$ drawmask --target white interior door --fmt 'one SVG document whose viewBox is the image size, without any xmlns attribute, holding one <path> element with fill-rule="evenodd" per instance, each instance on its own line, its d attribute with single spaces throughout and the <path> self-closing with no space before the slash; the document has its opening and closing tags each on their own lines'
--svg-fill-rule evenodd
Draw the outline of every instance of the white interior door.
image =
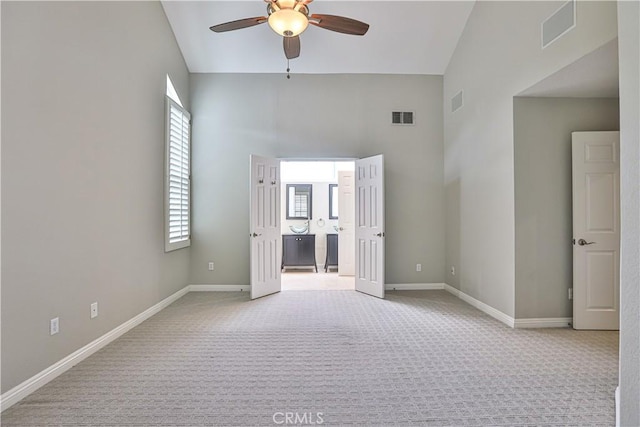
<svg viewBox="0 0 640 427">
<path fill-rule="evenodd" d="M 384 289 L 385 285 L 384 276 L 384 186 L 384 163 L 383 154 L 355 161 L 355 220 L 356 224 L 355 239 L 356 246 L 355 267 L 355 287 L 357 291 L 369 294 L 384 299 Z"/>
<path fill-rule="evenodd" d="M 267 158 L 251 155 L 250 190 L 250 223 L 251 293 L 252 300 L 281 290 L 281 275 L 280 268 L 282 249 L 280 226 L 280 160 Z"/>
<path fill-rule="evenodd" d="M 339 227 L 338 250 L 338 276 L 354 276 L 355 272 L 355 187 L 354 171 L 338 171 L 338 219 Z"/>
<path fill-rule="evenodd" d="M 619 195 L 619 132 L 573 132 L 572 137 L 573 227 L 573 326 L 577 329 L 596 329 L 617 330 L 619 326 L 619 268 L 620 228 Z"/>
</svg>

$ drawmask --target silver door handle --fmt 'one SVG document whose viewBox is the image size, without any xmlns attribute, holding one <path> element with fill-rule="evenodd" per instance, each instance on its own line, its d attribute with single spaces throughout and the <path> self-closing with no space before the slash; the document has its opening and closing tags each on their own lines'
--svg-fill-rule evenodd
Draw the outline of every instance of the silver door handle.
<svg viewBox="0 0 640 427">
<path fill-rule="evenodd" d="M 578 241 L 578 245 L 582 246 L 595 244 L 597 242 L 587 242 L 587 241 L 583 239 L 579 239 Z"/>
<path fill-rule="evenodd" d="M 255 232 L 251 234 L 250 233 L 250 237 L 254 237 L 254 238 L 263 235 L 261 234 L 256 234 Z"/>
<path fill-rule="evenodd" d="M 379 233 L 373 235 L 379 237 L 383 237 L 384 235 L 384 233 L 383 232 L 379 232 Z"/>
</svg>

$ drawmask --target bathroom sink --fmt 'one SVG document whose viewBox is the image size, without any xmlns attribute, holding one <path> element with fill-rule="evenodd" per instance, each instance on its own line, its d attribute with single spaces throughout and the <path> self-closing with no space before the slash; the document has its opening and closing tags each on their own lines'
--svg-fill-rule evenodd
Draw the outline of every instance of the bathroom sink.
<svg viewBox="0 0 640 427">
<path fill-rule="evenodd" d="M 308 226 L 306 225 L 302 225 L 304 226 L 289 226 L 290 229 L 293 233 L 298 234 L 306 234 L 308 231 Z"/>
</svg>

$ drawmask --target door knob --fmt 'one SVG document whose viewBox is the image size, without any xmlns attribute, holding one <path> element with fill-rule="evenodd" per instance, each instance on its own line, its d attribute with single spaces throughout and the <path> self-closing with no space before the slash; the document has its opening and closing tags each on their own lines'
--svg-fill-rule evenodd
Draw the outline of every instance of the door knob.
<svg viewBox="0 0 640 427">
<path fill-rule="evenodd" d="M 373 235 L 379 237 L 383 237 L 384 235 L 384 233 L 383 232 L 379 232 L 379 233 Z"/>
<path fill-rule="evenodd" d="M 343 227 L 339 227 L 339 231 L 344 231 L 344 228 Z"/>
<path fill-rule="evenodd" d="M 579 239 L 578 241 L 578 245 L 582 246 L 594 244 L 597 242 L 587 242 L 587 241 L 583 239 Z"/>
<path fill-rule="evenodd" d="M 255 232 L 251 234 L 250 233 L 250 237 L 254 237 L 254 238 L 262 235 L 260 234 L 256 234 Z"/>
</svg>

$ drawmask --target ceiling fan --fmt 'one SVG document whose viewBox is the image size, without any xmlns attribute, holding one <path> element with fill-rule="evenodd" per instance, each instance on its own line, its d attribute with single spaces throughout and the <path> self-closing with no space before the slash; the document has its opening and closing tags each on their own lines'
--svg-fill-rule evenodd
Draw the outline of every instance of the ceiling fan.
<svg viewBox="0 0 640 427">
<path fill-rule="evenodd" d="M 353 19 L 340 16 L 320 14 L 309 14 L 308 4 L 314 0 L 264 0 L 267 4 L 268 16 L 247 18 L 220 24 L 209 27 L 213 32 L 220 33 L 245 28 L 268 22 L 270 27 L 277 33 L 283 37 L 283 46 L 287 60 L 297 58 L 300 53 L 300 40 L 299 35 L 306 30 L 308 24 L 336 32 L 353 35 L 365 35 L 370 25 Z"/>
</svg>

